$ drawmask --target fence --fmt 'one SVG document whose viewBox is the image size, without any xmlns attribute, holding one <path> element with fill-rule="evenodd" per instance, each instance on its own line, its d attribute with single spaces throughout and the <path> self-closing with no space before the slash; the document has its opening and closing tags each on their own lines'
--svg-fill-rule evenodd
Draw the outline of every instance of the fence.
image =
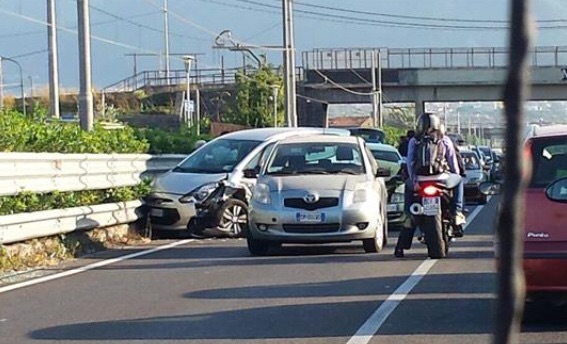
<svg viewBox="0 0 567 344">
<path fill-rule="evenodd" d="M 14 195 L 24 191 L 39 193 L 55 191 L 73 191 L 102 189 L 135 185 L 146 177 L 153 177 L 174 167 L 186 156 L 182 155 L 163 155 L 159 156 L 126 154 L 73 154 L 29 153 L 0 153 L 0 196 Z M 0 216 L 0 244 L 14 243 L 25 240 L 71 232 L 134 222 L 142 215 L 138 208 L 143 204 L 138 200 L 111 204 L 105 204 Z"/>
</svg>

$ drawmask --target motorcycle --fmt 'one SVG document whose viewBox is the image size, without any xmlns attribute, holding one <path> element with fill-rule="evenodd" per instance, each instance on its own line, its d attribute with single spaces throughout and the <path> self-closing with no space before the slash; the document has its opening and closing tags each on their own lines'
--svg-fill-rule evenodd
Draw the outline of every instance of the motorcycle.
<svg viewBox="0 0 567 344">
<path fill-rule="evenodd" d="M 414 224 L 420 229 L 423 234 L 423 239 L 427 247 L 429 257 L 435 259 L 444 258 L 448 253 L 450 243 L 457 237 L 456 233 L 462 233 L 462 228 L 456 225 L 453 217 L 450 211 L 450 207 L 452 196 L 452 190 L 458 186 L 461 177 L 457 175 L 443 174 L 434 176 L 419 176 L 417 179 L 418 188 L 413 195 L 413 202 L 410 207 L 410 212 L 412 216 Z"/>
</svg>

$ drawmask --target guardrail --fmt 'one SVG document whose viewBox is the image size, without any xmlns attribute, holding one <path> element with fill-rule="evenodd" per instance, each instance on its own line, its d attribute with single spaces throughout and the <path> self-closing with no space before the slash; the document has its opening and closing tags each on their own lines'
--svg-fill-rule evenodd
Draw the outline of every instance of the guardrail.
<svg viewBox="0 0 567 344">
<path fill-rule="evenodd" d="M 74 191 L 104 189 L 125 186 L 132 186 L 137 184 L 145 177 L 151 177 L 157 174 L 162 173 L 172 168 L 183 159 L 185 155 L 162 155 L 158 156 L 130 154 L 68 154 L 46 153 L 0 153 L 0 196 L 13 195 L 26 191 L 38 193 L 54 191 Z"/>
<path fill-rule="evenodd" d="M 186 155 L 161 155 L 157 156 L 128 154 L 62 154 L 40 153 L 0 153 L 0 196 L 14 195 L 24 191 L 40 193 L 55 191 L 73 191 L 103 189 L 137 184 L 145 177 L 153 177 L 167 171 L 179 163 Z M 141 201 L 134 201 L 41 211 L 0 216 L 0 244 L 9 244 L 31 239 L 50 236 L 72 232 L 135 222 L 143 215 L 140 211 Z"/>
</svg>

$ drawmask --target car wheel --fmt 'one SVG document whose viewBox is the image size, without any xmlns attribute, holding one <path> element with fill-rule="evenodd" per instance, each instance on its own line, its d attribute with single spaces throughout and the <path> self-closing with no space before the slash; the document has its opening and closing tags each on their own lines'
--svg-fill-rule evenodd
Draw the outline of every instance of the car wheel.
<svg viewBox="0 0 567 344">
<path fill-rule="evenodd" d="M 248 220 L 248 207 L 246 203 L 238 199 L 229 199 L 223 204 L 219 210 L 219 224 L 218 229 L 231 237 L 239 237 L 247 232 Z"/>
<path fill-rule="evenodd" d="M 271 246 L 270 243 L 263 240 L 248 238 L 247 241 L 247 245 L 250 253 L 255 256 L 262 256 L 267 254 Z"/>
<path fill-rule="evenodd" d="M 378 223 L 374 238 L 368 239 L 362 239 L 363 247 L 366 253 L 376 253 L 380 252 L 383 248 L 387 240 L 385 233 L 387 232 L 386 227 L 387 225 L 385 220 L 383 215 L 378 219 Z"/>
</svg>

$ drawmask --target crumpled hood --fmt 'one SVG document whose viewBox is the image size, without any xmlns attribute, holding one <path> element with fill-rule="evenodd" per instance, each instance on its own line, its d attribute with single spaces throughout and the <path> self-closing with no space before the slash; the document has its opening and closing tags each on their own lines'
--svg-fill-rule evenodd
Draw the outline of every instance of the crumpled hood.
<svg viewBox="0 0 567 344">
<path fill-rule="evenodd" d="M 152 184 L 152 192 L 159 192 L 180 195 L 184 195 L 193 190 L 205 184 L 219 181 L 223 179 L 228 175 L 224 173 L 220 174 L 206 174 L 184 173 L 174 172 L 170 171 L 163 174 L 156 178 Z"/>
<path fill-rule="evenodd" d="M 357 184 L 368 181 L 367 176 L 365 175 L 300 175 L 298 176 L 264 176 L 258 181 L 268 185 L 271 192 L 276 192 L 296 190 L 348 190 L 355 191 Z"/>
</svg>

